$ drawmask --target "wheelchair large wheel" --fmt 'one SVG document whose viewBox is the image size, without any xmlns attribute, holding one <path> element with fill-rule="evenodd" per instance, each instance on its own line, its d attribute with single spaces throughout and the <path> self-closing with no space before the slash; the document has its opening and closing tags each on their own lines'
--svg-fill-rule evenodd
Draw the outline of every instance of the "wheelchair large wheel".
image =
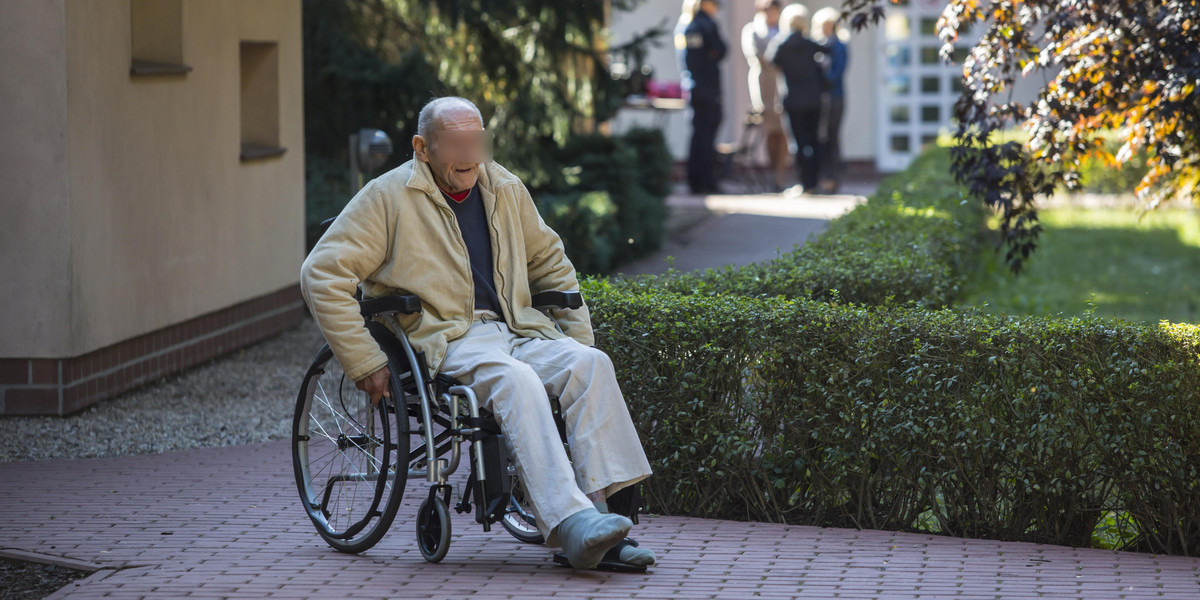
<svg viewBox="0 0 1200 600">
<path fill-rule="evenodd" d="M 537 527 L 536 518 L 528 501 L 524 485 L 518 476 L 514 473 L 511 477 L 511 494 L 509 506 L 502 518 L 501 523 L 505 530 L 518 540 L 525 543 L 534 544 L 543 544 L 545 540 Z"/>
<path fill-rule="evenodd" d="M 306 375 L 298 397 L 293 424 L 293 460 L 296 479 L 303 506 L 322 538 L 332 547 L 342 552 L 355 553 L 367 550 L 380 540 L 394 520 L 406 484 L 409 442 L 407 417 L 396 418 L 396 402 L 403 406 L 405 396 L 393 370 L 390 398 L 382 398 L 377 406 L 347 378 L 327 345 L 320 351 Z M 407 415 L 403 407 L 398 414 Z"/>
</svg>

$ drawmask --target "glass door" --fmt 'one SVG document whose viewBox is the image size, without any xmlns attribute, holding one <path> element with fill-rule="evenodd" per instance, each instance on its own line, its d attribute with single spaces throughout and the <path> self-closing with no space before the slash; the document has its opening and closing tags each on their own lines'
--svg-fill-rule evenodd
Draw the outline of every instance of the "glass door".
<svg viewBox="0 0 1200 600">
<path fill-rule="evenodd" d="M 887 17 L 884 26 L 878 29 L 881 39 L 878 72 L 880 76 L 878 97 L 877 166 L 880 171 L 894 171 L 904 169 L 925 145 L 935 141 L 940 131 L 950 127 L 954 103 L 962 89 L 962 63 L 975 38 L 970 32 L 961 32 L 955 46 L 953 63 L 943 62 L 939 55 L 941 42 L 937 35 L 937 22 L 946 4 L 945 0 L 903 0 L 897 4 L 887 6 Z"/>
</svg>

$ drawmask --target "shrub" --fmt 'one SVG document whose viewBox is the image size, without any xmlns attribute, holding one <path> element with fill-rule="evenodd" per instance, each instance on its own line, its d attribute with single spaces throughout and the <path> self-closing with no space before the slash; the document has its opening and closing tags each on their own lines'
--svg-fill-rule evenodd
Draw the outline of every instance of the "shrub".
<svg viewBox="0 0 1200 600">
<path fill-rule="evenodd" d="M 616 219 L 618 208 L 608 193 L 603 191 L 582 192 L 575 190 L 558 194 L 544 193 L 535 195 L 535 201 L 544 220 L 562 238 L 567 255 L 580 273 L 592 273 L 603 272 L 612 263 L 614 252 L 613 241 L 619 231 Z"/>
<path fill-rule="evenodd" d="M 644 484 L 650 511 L 803 524 L 906 530 L 927 529 L 954 535 L 1087 546 L 1098 526 L 1118 512 L 1136 527 L 1127 548 L 1200 555 L 1200 327 L 1185 325 L 1134 325 L 1089 317 L 1069 319 L 1020 318 L 914 307 L 854 307 L 837 303 L 715 295 L 689 295 L 592 279 L 583 283 L 600 346 L 613 358 L 627 401 L 656 474 Z"/>
<path fill-rule="evenodd" d="M 886 178 L 867 202 L 832 222 L 819 238 L 775 259 L 749 265 L 688 273 L 673 272 L 662 276 L 644 276 L 627 280 L 621 285 L 667 289 L 681 293 L 717 294 L 728 293 L 754 297 L 784 296 L 789 298 L 822 300 L 837 297 L 845 301 L 872 305 L 895 301 L 936 307 L 949 304 L 958 293 L 965 276 L 975 265 L 986 215 L 978 203 L 967 201 L 949 174 L 949 149 L 939 147 L 920 156 L 907 171 Z"/>
<path fill-rule="evenodd" d="M 1090 155 L 1082 159 L 1077 168 L 1082 189 L 1091 192 L 1113 194 L 1133 194 L 1137 186 L 1149 170 L 1146 151 L 1135 152 L 1125 163 L 1111 164 L 1105 159 Z M 1103 136 L 1103 149 L 1110 156 L 1117 156 L 1122 144 L 1113 134 Z"/>
<path fill-rule="evenodd" d="M 643 188 L 652 195 L 658 197 L 667 197 L 671 192 L 672 185 L 671 176 L 673 159 L 661 129 L 636 127 L 629 130 L 621 136 L 637 155 L 635 166 L 638 172 L 638 179 Z"/>
<path fill-rule="evenodd" d="M 565 144 L 562 153 L 568 182 L 574 189 L 605 191 L 611 197 L 616 207 L 616 228 L 607 231 L 613 254 L 608 264 L 598 264 L 597 272 L 606 272 L 614 266 L 655 250 L 662 244 L 666 213 L 664 200 L 670 183 L 661 181 L 665 174 L 649 172 L 652 167 L 663 168 L 661 163 L 670 159 L 661 132 L 637 131 L 626 136 L 609 136 L 597 134 L 575 136 Z"/>
<path fill-rule="evenodd" d="M 319 238 L 319 224 L 324 220 L 339 214 L 352 196 L 346 167 L 333 160 L 309 155 L 306 160 L 305 223 L 306 249 L 311 249 Z"/>
</svg>

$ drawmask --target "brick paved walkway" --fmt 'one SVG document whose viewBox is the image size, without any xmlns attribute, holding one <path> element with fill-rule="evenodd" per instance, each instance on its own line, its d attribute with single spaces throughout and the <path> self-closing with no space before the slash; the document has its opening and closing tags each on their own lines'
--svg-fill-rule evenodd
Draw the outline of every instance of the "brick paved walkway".
<svg viewBox="0 0 1200 600">
<path fill-rule="evenodd" d="M 419 556 L 413 537 L 413 486 L 389 535 L 371 551 L 357 556 L 340 554 L 323 545 L 300 508 L 292 477 L 288 444 L 276 443 L 125 458 L 0 464 L 0 548 L 62 557 L 99 566 L 101 570 L 53 596 L 65 598 L 528 598 L 537 596 L 572 598 L 1055 598 L 1059 599 L 1200 598 L 1200 559 L 894 533 L 666 517 L 643 518 L 637 537 L 658 552 L 660 563 L 647 575 L 577 572 L 551 564 L 546 548 L 519 544 L 498 527 L 487 535 L 466 515 L 455 515 L 455 533 L 448 557 L 439 565 L 426 564 Z"/>
</svg>

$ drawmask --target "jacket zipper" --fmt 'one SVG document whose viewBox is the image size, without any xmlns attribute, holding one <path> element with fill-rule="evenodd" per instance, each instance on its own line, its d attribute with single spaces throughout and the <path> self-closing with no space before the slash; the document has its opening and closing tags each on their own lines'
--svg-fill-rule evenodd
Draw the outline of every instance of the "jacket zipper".
<svg viewBox="0 0 1200 600">
<path fill-rule="evenodd" d="M 500 246 L 498 242 L 499 238 L 499 231 L 495 222 L 495 218 L 498 211 L 499 196 L 495 193 L 492 193 L 494 199 L 492 215 L 488 215 L 488 221 L 492 234 L 489 242 L 492 246 L 493 250 L 493 276 L 494 280 L 498 278 L 502 283 L 497 290 L 497 296 L 501 303 L 502 310 L 507 310 L 510 317 L 502 316 L 506 322 L 510 321 L 513 310 L 502 290 L 506 289 L 506 280 L 504 275 L 498 267 L 500 260 L 499 254 Z M 485 203 L 485 213 L 487 208 Z"/>
<path fill-rule="evenodd" d="M 468 297 L 467 302 L 468 330 L 473 320 L 475 291 L 473 277 L 470 265 L 470 258 L 469 253 L 455 215 L 450 208 L 435 200 L 435 203 L 442 212 L 444 217 L 448 215 L 458 236 L 457 238 L 460 243 L 463 256 L 466 256 L 467 266 L 467 277 L 471 292 Z"/>
</svg>

